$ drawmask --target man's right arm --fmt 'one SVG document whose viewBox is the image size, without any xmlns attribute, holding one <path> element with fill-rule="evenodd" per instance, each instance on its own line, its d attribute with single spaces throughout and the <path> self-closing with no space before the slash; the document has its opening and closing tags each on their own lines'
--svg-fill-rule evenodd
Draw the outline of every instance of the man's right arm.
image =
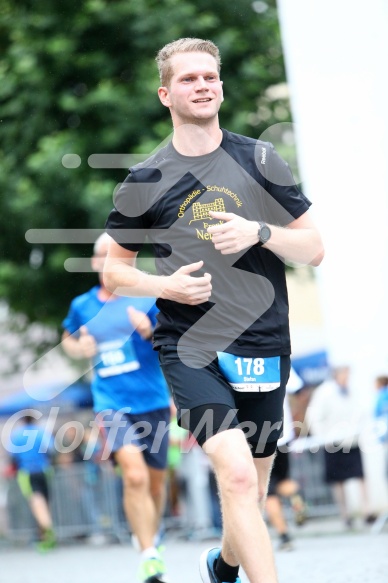
<svg viewBox="0 0 388 583">
<path fill-rule="evenodd" d="M 203 261 L 183 266 L 171 275 L 167 276 L 161 276 L 145 273 L 136 268 L 136 262 L 137 252 L 128 250 L 124 248 L 113 240 L 111 240 L 108 253 L 104 267 L 104 284 L 109 291 L 118 295 L 141 297 L 154 297 L 191 305 L 196 305 L 209 301 L 211 293 L 211 276 L 207 273 L 200 277 L 190 275 L 195 272 L 203 267 Z"/>
</svg>

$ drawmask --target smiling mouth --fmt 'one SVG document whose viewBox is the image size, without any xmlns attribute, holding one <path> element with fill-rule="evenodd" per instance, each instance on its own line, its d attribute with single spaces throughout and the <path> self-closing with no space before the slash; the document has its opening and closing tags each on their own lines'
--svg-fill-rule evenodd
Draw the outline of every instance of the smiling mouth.
<svg viewBox="0 0 388 583">
<path fill-rule="evenodd" d="M 209 102 L 212 100 L 209 98 L 204 98 L 200 99 L 197 99 L 192 102 L 196 103 L 204 103 Z"/>
</svg>

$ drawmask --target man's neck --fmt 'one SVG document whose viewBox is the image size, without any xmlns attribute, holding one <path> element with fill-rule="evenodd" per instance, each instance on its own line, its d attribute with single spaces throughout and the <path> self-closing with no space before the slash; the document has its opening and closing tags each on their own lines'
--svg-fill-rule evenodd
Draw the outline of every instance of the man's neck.
<svg viewBox="0 0 388 583">
<path fill-rule="evenodd" d="M 201 156 L 211 153 L 219 147 L 221 143 L 223 135 L 218 123 L 207 127 L 190 123 L 184 124 L 174 127 L 174 134 L 172 142 L 176 151 L 185 156 Z"/>
</svg>

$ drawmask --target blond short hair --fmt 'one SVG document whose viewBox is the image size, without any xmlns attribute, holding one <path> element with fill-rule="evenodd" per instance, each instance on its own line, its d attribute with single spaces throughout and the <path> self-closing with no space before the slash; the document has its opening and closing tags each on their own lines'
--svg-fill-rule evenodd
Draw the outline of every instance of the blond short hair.
<svg viewBox="0 0 388 583">
<path fill-rule="evenodd" d="M 168 87 L 172 77 L 173 72 L 170 60 L 175 54 L 189 52 L 204 52 L 209 54 L 215 58 L 217 66 L 218 73 L 220 73 L 221 65 L 221 59 L 218 47 L 211 41 L 195 38 L 182 38 L 167 44 L 161 49 L 159 51 L 156 57 L 159 72 L 160 80 L 162 86 Z"/>
</svg>

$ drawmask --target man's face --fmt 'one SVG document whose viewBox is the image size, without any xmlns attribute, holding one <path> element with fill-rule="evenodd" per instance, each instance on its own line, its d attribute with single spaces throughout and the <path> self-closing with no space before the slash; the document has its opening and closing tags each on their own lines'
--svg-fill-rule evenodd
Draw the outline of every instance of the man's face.
<svg viewBox="0 0 388 583">
<path fill-rule="evenodd" d="M 217 118 L 218 112 L 223 99 L 222 83 L 220 80 L 215 59 L 210 54 L 202 52 L 194 52 L 190 53 L 178 53 L 171 58 L 171 64 L 173 72 L 169 87 L 159 87 L 159 96 L 163 104 L 170 109 L 174 125 L 179 125 L 183 123 L 205 123 Z"/>
</svg>

